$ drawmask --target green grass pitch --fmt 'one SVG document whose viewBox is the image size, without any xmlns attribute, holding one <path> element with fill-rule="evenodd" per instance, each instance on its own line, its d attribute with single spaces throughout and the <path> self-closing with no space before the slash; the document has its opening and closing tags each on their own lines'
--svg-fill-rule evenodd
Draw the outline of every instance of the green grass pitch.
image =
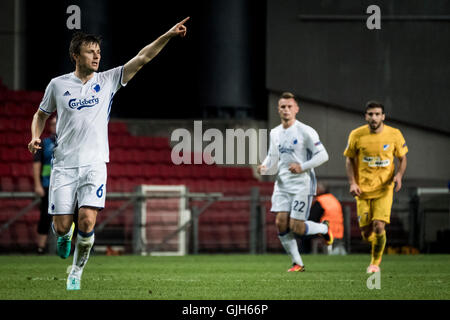
<svg viewBox="0 0 450 320">
<path fill-rule="evenodd" d="M 97 300 L 134 299 L 193 300 L 245 300 L 360 299 L 450 299 L 450 255 L 384 255 L 380 281 L 381 289 L 368 290 L 366 282 L 369 276 L 365 272 L 370 255 L 327 256 L 323 255 L 302 255 L 307 271 L 303 273 L 286 273 L 290 261 L 287 255 L 277 254 L 260 255 L 192 255 L 181 257 L 131 256 L 114 256 L 92 255 L 84 271 L 81 291 L 66 292 L 66 271 L 72 260 L 72 255 L 67 261 L 55 256 L 9 255 L 0 256 L 0 300 L 18 299 L 25 300 L 44 299 L 61 300 L 70 299 Z"/>
</svg>

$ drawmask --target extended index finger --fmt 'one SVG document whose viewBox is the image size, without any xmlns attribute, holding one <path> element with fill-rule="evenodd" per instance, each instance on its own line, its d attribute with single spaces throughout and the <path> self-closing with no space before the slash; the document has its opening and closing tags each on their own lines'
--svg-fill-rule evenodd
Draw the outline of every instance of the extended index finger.
<svg viewBox="0 0 450 320">
<path fill-rule="evenodd" d="M 178 23 L 181 25 L 182 25 L 190 19 L 190 17 L 186 17 L 185 19 Z"/>
</svg>

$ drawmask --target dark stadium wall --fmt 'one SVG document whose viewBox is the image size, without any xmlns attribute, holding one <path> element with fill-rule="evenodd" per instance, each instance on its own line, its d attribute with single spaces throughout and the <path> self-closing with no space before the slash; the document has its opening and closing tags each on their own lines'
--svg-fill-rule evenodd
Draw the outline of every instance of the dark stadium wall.
<svg viewBox="0 0 450 320">
<path fill-rule="evenodd" d="M 324 104 L 301 100 L 299 113 L 297 119 L 308 125 L 312 126 L 318 133 L 321 141 L 326 148 L 329 155 L 329 161 L 315 169 L 320 179 L 330 180 L 333 184 L 348 187 L 345 169 L 345 159 L 343 152 L 346 146 L 350 132 L 365 123 L 363 115 L 350 110 L 343 110 Z M 448 164 L 450 160 L 450 136 L 444 133 L 430 130 L 387 119 L 386 124 L 400 129 L 405 139 L 409 149 L 407 156 L 408 165 L 404 179 L 405 186 L 412 187 L 435 187 L 446 188 L 448 184 L 450 175 L 450 168 Z M 272 128 L 280 123 L 277 111 L 278 92 L 271 92 L 269 96 L 269 113 L 268 128 Z"/>
<path fill-rule="evenodd" d="M 147 2 L 135 0 L 123 1 L 54 0 L 41 2 L 28 0 L 26 4 L 27 27 L 26 31 L 27 51 L 26 88 L 32 90 L 44 90 L 50 79 L 61 74 L 73 71 L 73 67 L 68 57 L 68 47 L 73 30 L 67 30 L 66 21 L 70 14 L 66 13 L 67 6 L 75 4 L 81 8 L 82 31 L 103 35 L 101 71 L 124 64 L 140 50 L 186 16 L 192 19 L 187 23 L 188 35 L 183 39 L 173 39 L 153 61 L 140 71 L 127 88 L 118 92 L 111 113 L 111 117 L 134 118 L 184 118 L 253 116 L 262 119 L 267 117 L 265 108 L 267 97 L 265 90 L 265 3 L 254 0 L 211 1 L 205 0 L 195 1 Z"/>
<path fill-rule="evenodd" d="M 375 99 L 384 102 L 389 116 L 396 120 L 433 130 L 450 133 L 449 119 L 450 103 L 450 65 L 449 61 L 450 53 L 450 2 L 442 0 L 433 1 L 411 0 L 320 1 L 292 0 L 283 1 L 283 6 L 278 0 L 267 0 L 267 62 L 266 87 L 272 91 L 290 90 L 312 101 L 333 105 L 360 112 L 368 100 Z M 370 30 L 366 27 L 367 7 L 374 4 L 381 8 L 381 30 Z"/>
<path fill-rule="evenodd" d="M 12 89 L 19 89 L 24 87 L 24 70 L 25 66 L 24 61 L 24 52 L 23 48 L 24 40 L 24 25 L 25 19 L 22 8 L 24 0 L 1 0 L 0 5 L 0 80 L 3 84 Z"/>
<path fill-rule="evenodd" d="M 221 117 L 245 117 L 253 114 L 253 109 L 264 95 L 264 91 L 257 90 L 264 87 L 264 52 L 265 24 L 264 17 L 265 6 L 263 2 L 232 0 L 216 0 L 214 1 L 202 1 L 202 9 L 204 13 L 200 17 L 200 24 L 204 27 L 199 30 L 199 64 L 198 74 L 201 80 L 201 86 L 198 90 L 200 94 L 199 101 L 205 116 L 211 115 Z"/>
<path fill-rule="evenodd" d="M 112 60 L 110 52 L 112 51 L 112 36 L 109 26 L 111 22 L 111 5 L 106 1 L 96 1 L 80 0 L 74 1 L 66 0 L 36 1 L 26 0 L 25 4 L 26 20 L 26 56 L 27 62 L 26 75 L 26 90 L 44 90 L 51 78 L 74 71 L 74 65 L 70 60 L 68 51 L 71 38 L 77 29 L 68 30 L 67 21 L 72 14 L 67 13 L 67 8 L 72 5 L 78 5 L 81 10 L 81 31 L 100 35 L 103 37 L 102 50 L 106 53 L 102 56 L 101 69 L 112 67 Z"/>
</svg>

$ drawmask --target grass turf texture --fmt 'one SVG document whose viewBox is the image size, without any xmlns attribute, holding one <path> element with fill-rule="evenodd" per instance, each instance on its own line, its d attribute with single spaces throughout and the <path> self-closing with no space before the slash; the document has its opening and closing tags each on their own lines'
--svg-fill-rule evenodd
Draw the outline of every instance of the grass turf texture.
<svg viewBox="0 0 450 320">
<path fill-rule="evenodd" d="M 179 257 L 106 256 L 92 255 L 84 271 L 81 291 L 66 291 L 66 270 L 73 258 L 63 260 L 55 256 L 0 256 L 0 300 L 17 299 L 29 300 L 34 299 L 81 299 L 88 300 L 95 299 L 110 300 L 119 299 L 210 300 L 247 300 L 356 299 L 450 299 L 450 255 L 416 255 L 406 256 L 396 255 L 384 256 L 381 275 L 381 289 L 368 290 L 366 283 L 368 276 L 365 272 L 370 255 L 327 256 L 321 255 L 302 255 L 307 269 L 304 273 L 286 273 L 290 261 L 287 255 L 203 255 Z"/>
</svg>

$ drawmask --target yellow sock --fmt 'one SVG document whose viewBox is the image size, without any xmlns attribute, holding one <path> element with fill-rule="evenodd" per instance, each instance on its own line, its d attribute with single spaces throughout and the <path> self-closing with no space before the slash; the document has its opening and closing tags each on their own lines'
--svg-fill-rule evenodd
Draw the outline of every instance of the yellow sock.
<svg viewBox="0 0 450 320">
<path fill-rule="evenodd" d="M 384 231 L 380 234 L 375 234 L 374 232 L 374 238 L 372 242 L 372 248 L 371 255 L 372 259 L 371 260 L 371 264 L 379 266 L 381 262 L 382 256 L 385 248 L 386 240 L 386 232 Z"/>
<path fill-rule="evenodd" d="M 364 234 L 362 231 L 362 239 L 367 242 L 369 243 L 373 243 L 371 242 L 375 241 L 375 234 L 373 231 L 368 238 L 364 236 Z"/>
</svg>

